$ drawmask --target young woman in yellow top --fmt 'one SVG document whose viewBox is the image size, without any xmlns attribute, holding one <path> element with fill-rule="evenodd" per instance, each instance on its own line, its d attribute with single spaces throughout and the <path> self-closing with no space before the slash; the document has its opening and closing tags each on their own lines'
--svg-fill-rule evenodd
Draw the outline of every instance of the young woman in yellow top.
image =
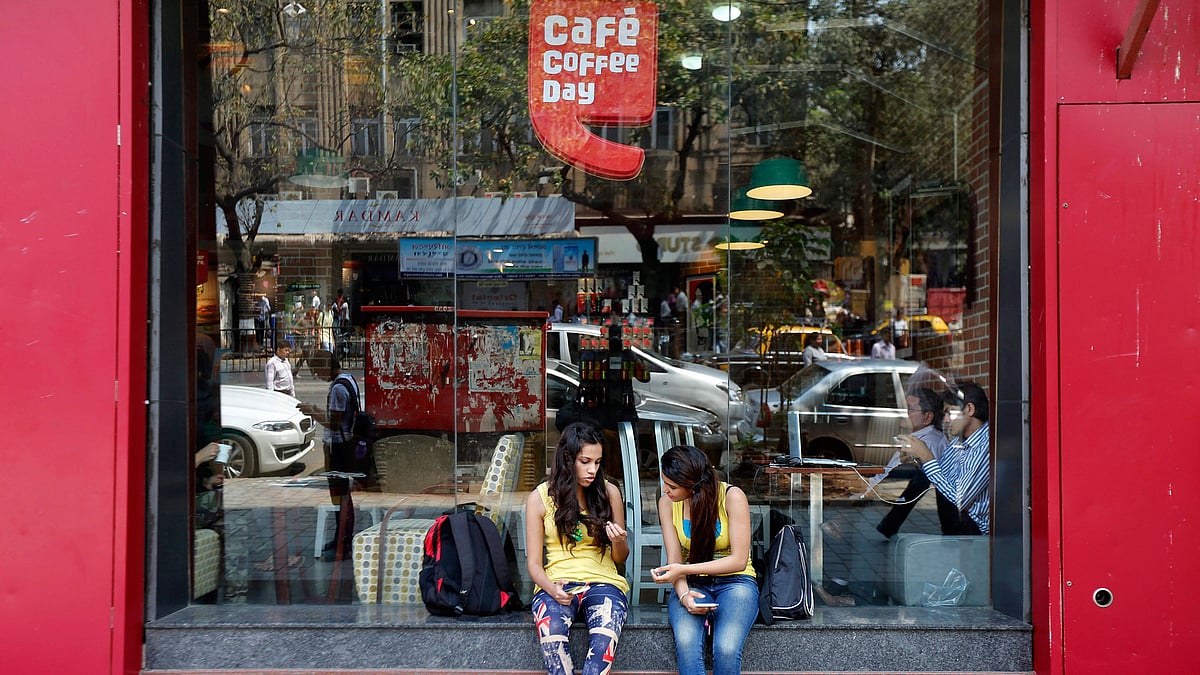
<svg viewBox="0 0 1200 675">
<path fill-rule="evenodd" d="M 703 675 L 705 671 L 703 653 L 706 622 L 712 624 L 714 675 L 739 674 L 744 642 L 758 614 L 758 586 L 750 557 L 751 537 L 749 504 L 743 490 L 718 480 L 704 453 L 693 446 L 677 446 L 665 452 L 660 463 L 665 496 L 660 498 L 658 508 L 668 564 L 651 570 L 655 581 L 674 585 L 675 597 L 669 604 L 669 616 L 675 638 L 678 671 L 683 675 Z"/>
<path fill-rule="evenodd" d="M 605 480 L 601 464 L 604 436 L 594 424 L 579 422 L 566 426 L 558 443 L 549 479 L 528 495 L 526 506 L 527 573 L 539 588 L 531 603 L 547 673 L 554 675 L 573 675 L 568 639 L 569 627 L 582 611 L 589 627 L 589 648 L 582 671 L 586 675 L 602 675 L 610 671 L 617 642 L 627 614 L 628 582 L 617 572 L 616 563 L 624 562 L 629 553 L 622 498 L 618 488 Z"/>
</svg>

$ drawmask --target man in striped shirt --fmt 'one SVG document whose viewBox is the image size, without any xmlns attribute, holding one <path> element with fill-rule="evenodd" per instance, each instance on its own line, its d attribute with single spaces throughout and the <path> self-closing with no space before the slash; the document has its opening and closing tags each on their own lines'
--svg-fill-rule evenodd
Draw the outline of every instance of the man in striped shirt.
<svg viewBox="0 0 1200 675">
<path fill-rule="evenodd" d="M 988 534 L 990 530 L 990 435 L 988 399 L 982 388 L 971 382 L 964 382 L 945 393 L 944 404 L 945 417 L 949 425 L 949 435 L 954 439 L 942 453 L 940 458 L 936 458 L 925 443 L 914 436 L 904 437 L 911 445 L 908 451 L 940 493 L 956 505 L 962 515 L 958 532 L 945 534 Z"/>
</svg>

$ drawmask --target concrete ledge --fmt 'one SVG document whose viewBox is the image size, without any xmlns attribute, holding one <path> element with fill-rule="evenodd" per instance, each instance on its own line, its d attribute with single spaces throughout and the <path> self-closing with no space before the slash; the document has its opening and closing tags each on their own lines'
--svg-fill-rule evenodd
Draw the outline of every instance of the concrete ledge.
<svg viewBox="0 0 1200 675">
<path fill-rule="evenodd" d="M 543 671 L 531 616 L 527 613 L 463 621 L 431 616 L 421 608 L 377 606 L 194 606 L 147 625 L 145 664 L 148 673 L 233 671 L 272 672 L 337 672 L 370 669 L 376 672 Z M 848 609 L 819 609 L 813 620 L 754 627 L 744 651 L 744 672 L 801 673 L 836 672 L 956 672 L 960 673 L 1027 672 L 1032 670 L 1032 627 L 986 608 L 943 609 L 895 607 L 872 607 Z M 673 640 L 664 609 L 635 607 L 623 631 L 613 670 L 624 672 L 675 672 Z M 586 630 L 578 627 L 572 634 L 573 653 L 579 658 L 585 652 Z"/>
</svg>

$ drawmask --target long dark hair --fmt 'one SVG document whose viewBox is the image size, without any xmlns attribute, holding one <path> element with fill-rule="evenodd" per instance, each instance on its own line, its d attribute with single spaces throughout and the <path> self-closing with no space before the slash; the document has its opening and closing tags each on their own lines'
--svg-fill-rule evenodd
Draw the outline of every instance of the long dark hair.
<svg viewBox="0 0 1200 675">
<path fill-rule="evenodd" d="M 691 542 L 687 563 L 707 562 L 713 559 L 718 518 L 718 480 L 704 453 L 694 446 L 680 445 L 672 448 L 663 454 L 661 461 L 661 473 L 673 483 L 683 488 L 693 490 L 690 499 Z"/>
<path fill-rule="evenodd" d="M 571 536 L 579 523 L 583 525 L 601 550 L 611 545 L 604 527 L 605 523 L 611 520 L 612 514 L 607 492 L 607 484 L 602 466 L 598 464 L 595 480 L 583 489 L 588 514 L 582 514 L 577 498 L 576 459 L 584 444 L 604 444 L 603 432 L 595 425 L 589 422 L 574 422 L 564 429 L 556 449 L 548 483 L 548 491 L 555 507 L 554 520 L 560 541 L 566 549 L 573 549 L 577 542 Z"/>
</svg>

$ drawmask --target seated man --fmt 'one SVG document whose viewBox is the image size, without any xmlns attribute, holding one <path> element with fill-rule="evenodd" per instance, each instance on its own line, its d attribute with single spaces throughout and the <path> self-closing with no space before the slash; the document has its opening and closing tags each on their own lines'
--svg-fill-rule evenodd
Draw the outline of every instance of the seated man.
<svg viewBox="0 0 1200 675">
<path fill-rule="evenodd" d="M 965 382 L 947 391 L 944 398 L 944 411 L 950 418 L 950 433 L 954 438 L 939 458 L 935 457 L 925 442 L 915 435 L 907 435 L 902 438 L 911 445 L 908 452 L 918 463 L 925 474 L 941 494 L 951 501 L 961 514 L 958 531 L 943 534 L 974 535 L 990 533 L 990 434 L 988 400 L 982 388 L 972 382 Z"/>
<path fill-rule="evenodd" d="M 942 430 L 943 414 L 943 402 L 941 393 L 929 388 L 921 388 L 906 397 L 909 421 L 913 430 L 913 436 L 925 443 L 935 459 L 940 459 L 947 445 L 947 439 Z M 898 501 L 876 527 L 881 534 L 890 539 L 897 532 L 918 501 L 932 485 L 923 471 L 916 471 Z M 939 492 L 935 491 L 939 519 L 943 535 L 957 532 L 959 527 L 959 509 Z"/>
</svg>

